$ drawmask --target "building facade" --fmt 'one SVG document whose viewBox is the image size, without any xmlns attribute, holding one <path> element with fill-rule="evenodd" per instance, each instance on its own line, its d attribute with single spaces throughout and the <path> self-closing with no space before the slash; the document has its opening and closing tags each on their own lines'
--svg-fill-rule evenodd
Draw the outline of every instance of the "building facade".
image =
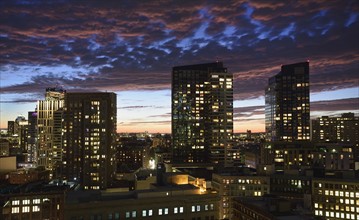
<svg viewBox="0 0 359 220">
<path fill-rule="evenodd" d="M 117 118 L 116 93 L 67 93 L 65 97 L 65 103 L 63 115 L 63 145 L 64 149 L 63 168 L 62 172 L 65 178 L 70 181 L 78 181 L 82 185 L 84 189 L 105 189 L 110 186 L 115 176 L 116 160 L 115 154 L 116 128 Z"/>
<path fill-rule="evenodd" d="M 62 146 L 61 137 L 62 131 L 61 124 L 62 116 L 61 118 L 62 110 L 64 103 L 64 96 L 66 91 L 56 88 L 46 88 L 45 100 L 39 100 L 37 104 L 37 135 L 38 133 L 36 154 L 34 154 L 34 158 L 39 166 L 43 166 L 47 169 L 51 171 L 51 177 L 58 177 L 58 169 L 61 164 L 62 160 Z"/>
<path fill-rule="evenodd" d="M 302 62 L 304 63 L 299 63 L 287 65 L 283 65 L 279 73 L 269 79 L 268 87 L 266 88 L 265 99 L 266 104 L 265 107 L 265 116 L 266 138 L 267 141 L 286 141 L 290 142 L 310 139 L 310 111 L 309 88 L 309 62 Z"/>
<path fill-rule="evenodd" d="M 37 112 L 35 111 L 30 111 L 32 112 L 28 112 L 28 122 L 27 139 L 27 143 L 25 147 L 25 151 L 27 155 L 26 157 L 26 161 L 29 163 L 36 163 L 35 158 L 36 149 L 37 137 Z"/>
<path fill-rule="evenodd" d="M 14 135 L 15 131 L 15 121 L 8 121 L 7 134 L 10 136 Z"/>
<path fill-rule="evenodd" d="M 163 219 L 184 220 L 218 220 L 218 195 L 215 193 L 204 193 L 194 186 L 188 185 L 182 185 L 180 186 L 173 186 L 147 190 L 138 190 L 126 193 L 100 193 L 99 191 L 85 194 L 80 192 L 76 196 L 76 192 L 68 195 L 65 210 L 65 219 L 83 220 L 98 219 L 111 219 L 115 220 L 126 219 L 154 219 L 159 220 Z"/>
<path fill-rule="evenodd" d="M 36 192 L 24 193 L 12 194 L 0 196 L 0 201 L 5 204 L 2 208 L 2 213 L 1 219 L 8 220 L 26 219 L 27 220 L 49 219 L 64 220 L 64 203 L 65 199 L 63 191 L 54 192 Z"/>
<path fill-rule="evenodd" d="M 314 206 L 313 211 L 315 216 L 320 217 L 327 219 L 359 219 L 359 181 L 356 179 L 313 179 L 312 184 L 312 201 Z"/>
<path fill-rule="evenodd" d="M 272 172 L 299 174 L 304 172 L 308 169 L 319 168 L 327 170 L 355 170 L 355 155 L 354 148 L 352 145 L 344 143 L 316 143 L 304 141 L 290 142 L 281 141 L 279 142 L 271 142 L 263 144 L 261 148 L 261 165 L 267 166 L 272 168 Z M 263 170 L 265 167 L 259 167 L 258 172 L 268 171 L 270 170 Z"/>
<path fill-rule="evenodd" d="M 355 117 L 355 113 L 345 113 L 338 117 L 333 117 L 323 116 L 312 121 L 312 140 L 318 142 L 343 142 L 355 144 L 359 144 L 359 117 Z"/>
<path fill-rule="evenodd" d="M 173 163 L 178 164 L 216 164 L 220 166 L 227 166 L 231 165 L 231 159 L 230 155 L 231 151 L 233 131 L 233 75 L 227 71 L 221 62 L 184 66 L 173 67 L 172 74 L 172 124 L 173 146 Z"/>
<path fill-rule="evenodd" d="M 259 176 L 245 175 L 237 173 L 218 173 L 214 174 L 213 173 L 212 184 L 213 189 L 217 191 L 221 199 L 219 205 L 220 219 L 232 219 L 233 215 L 232 210 L 232 202 L 233 198 L 238 197 L 260 197 L 270 192 L 270 178 L 266 176 Z"/>
</svg>

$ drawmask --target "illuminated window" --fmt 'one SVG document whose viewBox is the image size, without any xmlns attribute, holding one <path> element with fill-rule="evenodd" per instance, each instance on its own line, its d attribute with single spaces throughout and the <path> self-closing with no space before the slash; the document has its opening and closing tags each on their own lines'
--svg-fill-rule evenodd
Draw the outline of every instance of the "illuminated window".
<svg viewBox="0 0 359 220">
<path fill-rule="evenodd" d="M 25 206 L 23 207 L 22 208 L 22 213 L 25 213 L 30 212 L 30 207 L 29 206 Z"/>
<path fill-rule="evenodd" d="M 153 212 L 153 210 L 151 209 L 149 210 L 148 211 L 148 216 L 152 216 Z"/>
<path fill-rule="evenodd" d="M 158 215 L 163 215 L 163 210 L 162 209 L 158 209 Z"/>
<path fill-rule="evenodd" d="M 200 210 L 200 205 L 197 205 L 197 212 L 201 211 Z"/>
<path fill-rule="evenodd" d="M 36 205 L 37 206 L 33 206 L 32 208 L 32 212 L 39 212 L 40 211 L 40 207 Z"/>
<path fill-rule="evenodd" d="M 178 208 L 176 207 L 174 207 L 174 214 L 177 214 L 178 212 Z"/>
<path fill-rule="evenodd" d="M 30 204 L 30 200 L 28 198 L 27 200 L 23 200 L 22 203 L 24 205 L 29 205 Z"/>
<path fill-rule="evenodd" d="M 19 207 L 12 207 L 12 212 L 10 213 L 19 213 Z"/>
<path fill-rule="evenodd" d="M 19 200 L 14 200 L 13 202 L 12 200 L 12 205 L 19 205 L 20 204 Z"/>
<path fill-rule="evenodd" d="M 183 213 L 184 209 L 185 208 L 181 207 L 179 209 L 179 213 Z"/>
<path fill-rule="evenodd" d="M 164 215 L 167 215 L 168 213 L 168 208 L 165 208 L 164 211 Z"/>
</svg>

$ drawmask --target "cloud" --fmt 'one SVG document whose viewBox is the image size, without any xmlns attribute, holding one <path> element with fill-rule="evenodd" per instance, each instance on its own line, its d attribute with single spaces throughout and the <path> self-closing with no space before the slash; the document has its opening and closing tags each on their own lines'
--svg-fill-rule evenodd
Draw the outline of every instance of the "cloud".
<svg viewBox="0 0 359 220">
<path fill-rule="evenodd" d="M 152 105 L 146 106 L 142 106 L 138 105 L 140 106 L 129 106 L 119 107 L 116 109 L 136 109 L 151 108 L 165 108 L 165 106 L 158 106 Z"/>
<path fill-rule="evenodd" d="M 317 116 L 317 112 L 328 112 L 331 114 L 337 112 L 353 112 L 359 113 L 359 98 L 348 98 L 346 99 L 328 100 L 311 102 L 310 104 L 311 114 Z M 253 106 L 237 107 L 233 109 L 234 115 L 235 120 L 239 121 L 244 120 L 258 120 L 258 116 L 264 119 L 264 111 L 265 105 L 256 105 L 258 106 Z"/>
<path fill-rule="evenodd" d="M 36 103 L 37 101 L 38 100 L 30 99 L 16 99 L 14 100 L 0 100 L 0 103 Z"/>
<path fill-rule="evenodd" d="M 235 118 L 242 117 L 249 117 L 257 115 L 263 115 L 264 113 L 264 106 L 247 106 L 245 107 L 238 107 L 233 109 L 233 113 L 234 113 L 233 117 Z"/>
<path fill-rule="evenodd" d="M 359 111 L 359 98 L 348 98 L 350 99 L 332 100 L 326 101 L 322 101 L 312 102 L 310 107 L 312 112 L 319 111 L 352 111 L 354 110 Z"/>
<path fill-rule="evenodd" d="M 1 3 L 0 12 L 0 71 L 9 74 L 25 65 L 34 67 L 23 73 L 18 73 L 20 77 L 27 77 L 27 82 L 10 81 L 0 88 L 3 93 L 16 94 L 31 93 L 42 94 L 45 88 L 54 85 L 62 85 L 69 91 L 104 91 L 149 90 L 169 89 L 171 85 L 171 66 L 210 62 L 221 59 L 230 72 L 234 73 L 234 96 L 237 101 L 263 96 L 269 78 L 280 71 L 280 65 L 310 60 L 311 78 L 311 92 L 317 92 L 358 86 L 358 77 L 356 73 L 359 66 L 359 60 L 357 40 L 359 35 L 358 6 L 355 1 L 292 1 L 286 4 L 276 1 L 257 0 L 249 3 L 242 1 L 229 1 L 225 4 L 205 1 L 157 1 L 135 2 L 131 1 L 117 2 L 111 1 L 106 3 L 54 1 L 45 2 L 15 1 Z M 69 67 L 61 70 L 60 65 Z"/>
</svg>

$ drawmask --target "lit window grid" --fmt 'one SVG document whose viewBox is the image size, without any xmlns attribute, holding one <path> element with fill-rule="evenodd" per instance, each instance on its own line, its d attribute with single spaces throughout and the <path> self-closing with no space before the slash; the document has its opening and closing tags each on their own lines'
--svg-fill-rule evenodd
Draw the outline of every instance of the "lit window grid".
<svg viewBox="0 0 359 220">
<path fill-rule="evenodd" d="M 331 181 L 333 182 L 325 181 L 313 181 L 313 208 L 315 216 L 322 216 L 328 219 L 359 219 L 359 182 L 353 182 Z"/>
<path fill-rule="evenodd" d="M 239 176 L 223 176 L 215 174 L 213 178 L 212 185 L 214 189 L 219 192 L 221 199 L 219 206 L 220 216 L 222 218 L 230 218 L 231 216 L 230 210 L 232 209 L 232 199 L 239 196 L 246 197 L 258 196 L 262 196 L 269 193 L 270 189 L 269 182 L 269 178 L 246 176 L 237 177 Z"/>
<path fill-rule="evenodd" d="M 30 196 L 28 197 L 13 197 L 7 202 L 5 204 L 3 210 L 8 209 L 10 210 L 9 214 L 12 215 L 20 215 L 30 213 L 28 214 L 34 213 L 32 214 L 39 213 L 45 210 L 43 207 L 44 203 L 46 203 L 46 207 L 52 206 L 54 211 L 55 210 L 60 210 L 60 206 L 61 207 L 63 202 L 61 200 L 58 196 L 53 197 L 49 196 L 45 195 L 47 196 L 37 197 Z"/>
</svg>

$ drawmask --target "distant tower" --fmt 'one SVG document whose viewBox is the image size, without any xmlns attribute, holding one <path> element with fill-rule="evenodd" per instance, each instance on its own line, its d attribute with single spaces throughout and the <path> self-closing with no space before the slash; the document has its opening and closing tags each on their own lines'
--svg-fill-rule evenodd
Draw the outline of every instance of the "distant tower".
<svg viewBox="0 0 359 220">
<path fill-rule="evenodd" d="M 25 118 L 24 116 L 19 116 L 15 121 L 15 123 L 17 126 L 18 139 L 20 148 L 23 151 L 21 152 L 25 152 L 28 144 L 28 128 L 29 130 L 28 122 Z M 23 162 L 25 162 L 24 160 Z"/>
<path fill-rule="evenodd" d="M 8 127 L 7 132 L 9 136 L 11 136 L 15 134 L 15 121 L 8 121 Z"/>
<path fill-rule="evenodd" d="M 37 154 L 34 158 L 39 166 L 45 166 L 45 168 L 51 171 L 51 177 L 59 177 L 55 174 L 58 172 L 59 165 L 61 165 L 62 157 L 62 145 L 61 140 L 62 130 L 61 126 L 62 116 L 62 110 L 64 103 L 64 96 L 67 91 L 57 88 L 46 88 L 45 100 L 38 101 L 37 106 L 37 131 L 38 135 Z"/>
<path fill-rule="evenodd" d="M 32 112 L 28 112 L 28 127 L 27 144 L 26 148 L 27 156 L 26 158 L 27 162 L 32 163 L 36 163 L 35 159 L 35 155 L 37 154 L 36 150 L 37 130 L 37 112 L 35 111 L 30 111 Z"/>
<path fill-rule="evenodd" d="M 266 141 L 286 141 L 290 142 L 310 139 L 310 111 L 309 88 L 309 62 L 302 62 L 304 63 L 299 63 L 287 65 L 283 65 L 279 73 L 269 79 L 269 84 L 266 90 L 265 99 L 265 111 Z"/>
<path fill-rule="evenodd" d="M 25 116 L 21 115 L 17 116 L 17 117 L 14 122 L 14 134 L 19 135 L 20 135 L 20 126 L 25 124 L 23 123 L 26 122 Z"/>
<path fill-rule="evenodd" d="M 222 62 L 193 65 L 173 67 L 172 74 L 172 124 L 173 146 L 173 157 L 172 162 L 175 164 L 206 164 L 211 163 L 220 166 L 231 166 L 232 162 L 229 155 L 232 147 L 233 125 L 233 75 L 227 71 Z"/>
<path fill-rule="evenodd" d="M 116 94 L 114 93 L 66 93 L 63 120 L 63 129 L 64 133 L 63 140 L 64 153 L 63 166 L 63 174 L 66 179 L 70 181 L 76 180 L 82 185 L 84 189 L 105 189 L 110 187 L 115 176 L 116 160 L 115 154 L 116 128 L 117 119 Z"/>
</svg>

